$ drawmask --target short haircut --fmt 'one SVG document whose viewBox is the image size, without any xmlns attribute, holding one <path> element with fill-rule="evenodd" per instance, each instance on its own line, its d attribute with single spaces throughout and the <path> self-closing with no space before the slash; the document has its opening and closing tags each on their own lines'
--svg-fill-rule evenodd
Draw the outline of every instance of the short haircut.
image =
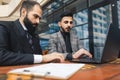
<svg viewBox="0 0 120 80">
<path fill-rule="evenodd" d="M 61 14 L 59 20 L 60 21 L 61 21 L 63 17 L 72 17 L 73 19 L 73 13 L 69 12 L 65 12 Z"/>
<path fill-rule="evenodd" d="M 31 0 L 24 0 L 20 9 L 20 14 L 21 16 L 21 12 L 22 8 L 24 8 L 28 11 L 32 10 L 34 6 L 35 5 L 39 5 L 40 7 L 40 9 L 42 9 L 39 3 L 35 1 Z"/>
</svg>

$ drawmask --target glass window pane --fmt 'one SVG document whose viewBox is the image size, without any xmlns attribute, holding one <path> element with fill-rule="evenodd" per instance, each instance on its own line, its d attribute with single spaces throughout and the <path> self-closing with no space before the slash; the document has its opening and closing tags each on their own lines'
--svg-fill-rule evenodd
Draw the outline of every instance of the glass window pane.
<svg viewBox="0 0 120 80">
<path fill-rule="evenodd" d="M 87 9 L 82 11 L 81 11 L 75 14 L 74 15 L 75 25 L 81 25 L 87 23 L 88 23 L 88 10 Z"/>
<path fill-rule="evenodd" d="M 89 50 L 89 42 L 88 35 L 89 37 L 88 32 L 88 10 L 86 9 L 84 10 L 83 10 L 74 14 L 73 17 L 75 21 L 75 25 L 73 29 L 75 29 L 77 33 L 78 38 L 79 38 L 82 45 L 82 46 L 88 50 Z"/>
<path fill-rule="evenodd" d="M 120 27 L 120 0 L 118 2 L 117 0 L 117 4 L 118 12 L 118 17 L 119 29 Z"/>
<path fill-rule="evenodd" d="M 108 6 L 101 7 L 96 9 L 92 11 L 92 14 L 93 18 L 92 16 L 93 22 L 92 26 L 93 24 L 93 33 L 94 47 L 94 52 L 95 54 L 99 53 L 103 53 L 100 51 L 102 51 L 105 43 L 106 35 L 108 31 L 108 28 L 111 22 L 112 22 L 111 13 L 111 5 L 106 5 Z M 95 55 L 96 58 L 99 58 L 97 57 L 101 55 Z"/>
</svg>

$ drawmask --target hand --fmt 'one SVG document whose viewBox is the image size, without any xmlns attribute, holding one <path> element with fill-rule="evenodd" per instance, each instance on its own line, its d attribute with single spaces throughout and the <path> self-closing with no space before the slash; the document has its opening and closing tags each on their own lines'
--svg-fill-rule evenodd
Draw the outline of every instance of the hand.
<svg viewBox="0 0 120 80">
<path fill-rule="evenodd" d="M 73 58 L 75 58 L 75 59 L 80 57 L 80 56 L 85 54 L 86 55 L 90 58 L 92 58 L 92 55 L 86 50 L 82 48 L 83 49 L 79 49 L 76 53 L 73 54 Z"/>
<path fill-rule="evenodd" d="M 53 52 L 53 53 L 45 55 L 43 55 L 43 59 L 42 62 L 49 62 L 55 60 L 60 60 L 58 61 L 63 62 L 65 60 L 63 54 L 57 52 Z"/>
</svg>

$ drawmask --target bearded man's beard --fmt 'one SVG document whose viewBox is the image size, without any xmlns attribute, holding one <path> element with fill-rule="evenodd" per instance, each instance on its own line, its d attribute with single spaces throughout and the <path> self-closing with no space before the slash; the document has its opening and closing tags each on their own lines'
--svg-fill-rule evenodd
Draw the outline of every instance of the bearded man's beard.
<svg viewBox="0 0 120 80">
<path fill-rule="evenodd" d="M 26 16 L 23 21 L 25 26 L 30 34 L 33 36 L 35 35 L 35 30 L 38 25 L 36 22 L 36 24 L 32 24 L 32 23 L 28 18 L 27 16 Z"/>
<path fill-rule="evenodd" d="M 71 28 L 69 27 L 66 28 L 66 30 L 64 28 L 60 27 L 60 30 L 63 32 L 68 33 L 70 32 Z M 67 32 L 65 31 L 67 30 Z"/>
</svg>

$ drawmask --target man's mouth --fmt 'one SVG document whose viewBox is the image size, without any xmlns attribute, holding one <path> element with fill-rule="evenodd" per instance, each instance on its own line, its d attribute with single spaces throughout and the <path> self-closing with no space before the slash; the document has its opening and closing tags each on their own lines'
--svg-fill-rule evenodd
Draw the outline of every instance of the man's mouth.
<svg viewBox="0 0 120 80">
<path fill-rule="evenodd" d="M 33 24 L 33 27 L 37 27 L 39 25 L 37 24 Z"/>
<path fill-rule="evenodd" d="M 72 28 L 68 27 L 66 29 L 67 31 L 71 31 L 69 30 Z"/>
</svg>

